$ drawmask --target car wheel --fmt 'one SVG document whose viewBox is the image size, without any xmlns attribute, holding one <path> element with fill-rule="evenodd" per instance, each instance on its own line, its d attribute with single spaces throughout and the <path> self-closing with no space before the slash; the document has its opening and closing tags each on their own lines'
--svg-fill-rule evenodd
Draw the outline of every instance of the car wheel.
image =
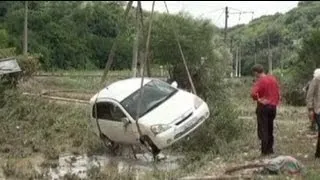
<svg viewBox="0 0 320 180">
<path fill-rule="evenodd" d="M 144 144 L 145 143 L 147 147 L 148 149 L 149 147 L 149 151 L 150 149 L 154 157 L 155 157 L 162 151 L 158 148 L 157 147 L 148 136 L 144 136 L 142 140 Z"/>
<path fill-rule="evenodd" d="M 119 144 L 117 144 L 113 141 L 109 139 L 106 135 L 102 134 L 101 133 L 100 137 L 104 144 L 104 146 L 108 149 L 106 150 L 111 150 L 111 152 L 113 155 L 117 155 L 117 151 L 119 148 L 120 147 Z"/>
</svg>

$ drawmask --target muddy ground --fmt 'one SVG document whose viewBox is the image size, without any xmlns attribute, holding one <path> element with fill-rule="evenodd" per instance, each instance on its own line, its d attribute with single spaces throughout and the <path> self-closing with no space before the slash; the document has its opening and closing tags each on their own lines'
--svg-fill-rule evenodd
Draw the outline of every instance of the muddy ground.
<svg viewBox="0 0 320 180">
<path fill-rule="evenodd" d="M 91 137 L 90 142 L 95 144 L 91 154 L 86 155 L 85 146 L 79 142 L 82 145 L 69 147 L 64 142 L 68 142 L 69 134 L 60 138 L 54 137 L 47 141 L 55 143 L 54 147 L 64 143 L 63 148 L 57 148 L 54 155 L 48 156 L 47 152 L 52 152 L 41 149 L 38 151 L 29 153 L 19 156 L 12 154 L 14 147 L 10 147 L 8 152 L 3 147 L 9 144 L 1 143 L 1 149 L 0 158 L 1 162 L 0 179 L 47 179 L 51 176 L 56 177 L 60 174 L 60 179 L 76 179 L 80 177 L 87 177 L 90 179 L 106 179 L 119 179 L 119 177 L 133 179 L 175 179 L 179 177 L 196 176 L 211 176 L 216 177 L 223 176 L 225 170 L 231 167 L 242 165 L 254 162 L 259 162 L 266 158 L 271 158 L 281 155 L 289 155 L 294 157 L 303 163 L 307 171 L 306 176 L 288 176 L 284 175 L 274 176 L 264 176 L 254 173 L 254 170 L 245 170 L 233 173 L 233 175 L 243 175 L 251 177 L 253 179 L 263 179 L 267 178 L 276 179 L 318 179 L 320 171 L 320 160 L 315 160 L 314 155 L 317 135 L 308 129 L 309 124 L 305 107 L 293 107 L 283 104 L 279 107 L 274 129 L 275 141 L 275 155 L 268 157 L 260 158 L 260 144 L 257 137 L 255 114 L 255 105 L 248 96 L 249 87 L 240 86 L 235 89 L 231 89 L 233 102 L 240 112 L 238 121 L 242 121 L 249 130 L 245 135 L 227 146 L 232 148 L 232 153 L 215 155 L 205 154 L 201 162 L 190 162 L 188 166 L 193 167 L 193 171 L 184 171 L 185 167 L 181 167 L 176 159 L 177 157 L 183 158 L 180 153 L 179 157 L 170 150 L 163 152 L 170 157 L 156 166 L 148 158 L 148 154 L 145 155 L 139 154 L 139 160 L 133 160 L 128 149 L 127 156 L 121 157 L 112 157 L 104 152 L 101 153 L 101 145 Z M 56 90 L 77 89 L 73 92 L 57 92 L 48 93 L 54 96 L 73 98 L 88 100 L 99 87 L 97 82 L 92 79 L 87 79 L 81 80 L 74 78 L 63 79 L 59 78 L 42 77 L 33 79 L 20 85 L 19 89 L 23 92 L 39 93 L 51 90 Z M 79 108 L 66 104 L 62 109 L 68 111 L 67 106 L 85 111 L 85 104 L 77 105 Z M 17 145 L 17 148 L 26 148 L 24 146 Z M 167 167 L 163 170 L 162 166 Z M 80 124 L 79 127 L 85 126 Z"/>
</svg>

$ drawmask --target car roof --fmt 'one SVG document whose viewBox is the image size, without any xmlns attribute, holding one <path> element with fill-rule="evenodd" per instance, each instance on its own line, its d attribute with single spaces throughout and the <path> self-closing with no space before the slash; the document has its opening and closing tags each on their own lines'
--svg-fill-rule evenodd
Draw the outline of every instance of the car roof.
<svg viewBox="0 0 320 180">
<path fill-rule="evenodd" d="M 98 99 L 101 98 L 111 98 L 116 100 L 119 102 L 120 102 L 137 90 L 140 89 L 141 85 L 141 77 L 137 77 L 135 78 L 131 78 L 117 81 L 109 85 L 105 88 L 100 91 Z M 144 78 L 144 85 L 148 83 L 152 80 L 154 79 L 150 78 Z"/>
</svg>

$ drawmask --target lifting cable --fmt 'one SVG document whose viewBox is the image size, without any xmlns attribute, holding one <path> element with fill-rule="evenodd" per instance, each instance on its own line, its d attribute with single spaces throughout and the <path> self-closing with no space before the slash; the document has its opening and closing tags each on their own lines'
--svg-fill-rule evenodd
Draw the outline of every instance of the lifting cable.
<svg viewBox="0 0 320 180">
<path fill-rule="evenodd" d="M 138 121 L 139 121 L 140 111 L 144 90 L 143 85 L 144 87 L 144 68 L 146 61 L 148 57 L 150 42 L 152 25 L 153 19 L 153 15 L 154 11 L 155 1 L 153 1 L 151 14 L 149 26 L 147 39 L 146 44 L 146 51 L 144 57 L 143 62 L 141 65 L 141 72 L 142 70 L 141 77 L 142 75 L 141 80 L 139 96 L 138 104 L 137 104 L 136 123 L 137 128 L 140 138 L 141 140 L 142 134 Z M 183 62 L 187 72 L 188 78 L 192 88 L 193 93 L 196 94 L 196 91 L 190 74 L 181 46 L 177 33 L 173 27 L 173 31 L 179 48 L 180 53 L 182 57 Z M 169 14 L 169 11 L 166 2 L 164 1 L 165 6 L 168 14 Z M 149 150 L 150 150 L 148 147 L 146 148 Z M 144 141 L 143 145 L 145 143 Z"/>
<path fill-rule="evenodd" d="M 141 69 L 142 73 L 139 97 L 137 108 L 136 119 L 136 124 L 139 135 L 139 140 L 141 140 L 142 135 L 140 127 L 138 121 L 139 121 L 140 111 L 144 90 L 143 85 L 144 87 L 144 66 L 148 57 L 150 42 L 151 32 L 153 17 L 155 2 L 154 0 L 152 6 L 152 11 L 151 13 L 149 26 L 147 39 L 146 44 L 146 51 L 143 59 L 143 63 L 141 65 Z M 181 46 L 177 33 L 173 27 L 173 30 L 179 49 L 185 68 L 187 72 L 188 78 L 192 88 L 193 93 L 196 94 L 196 90 L 193 83 L 183 52 Z M 101 135 L 101 129 L 98 121 L 97 110 L 97 101 L 99 93 L 98 93 L 96 98 L 95 101 L 95 105 L 96 121 L 100 135 Z M 141 2 L 137 2 L 140 9 L 141 16 L 142 18 L 142 13 Z M 164 2 L 167 12 L 169 15 L 169 11 L 165 0 Z M 146 146 L 149 151 L 151 150 Z M 132 4 L 132 1 L 129 2 Z M 143 22 L 143 19 L 140 20 Z M 105 141 L 103 141 L 105 145 Z M 145 142 L 142 143 L 145 144 Z"/>
<path fill-rule="evenodd" d="M 189 70 L 185 59 L 184 54 L 182 50 L 180 42 L 178 36 L 177 32 L 176 31 L 174 27 L 173 30 L 179 49 L 184 65 L 187 72 L 188 78 L 191 85 L 192 90 L 195 95 L 197 94 L 196 91 L 196 90 L 193 83 Z M 164 2 L 166 9 L 166 10 L 169 15 L 169 12 L 166 1 L 164 1 Z"/>
<path fill-rule="evenodd" d="M 141 65 L 141 82 L 139 94 L 139 98 L 137 107 L 136 118 L 136 124 L 138 132 L 140 137 L 138 138 L 141 140 L 142 135 L 140 127 L 138 121 L 139 121 L 140 111 L 142 101 L 142 97 L 144 92 L 143 84 L 144 86 L 144 66 L 148 57 L 149 46 L 151 34 L 152 23 L 153 19 L 153 15 L 154 11 L 155 1 L 153 1 L 152 8 L 152 13 L 151 11 L 149 26 L 147 39 L 146 46 L 146 51 L 143 59 L 143 63 Z M 151 150 L 146 146 L 149 151 Z M 145 144 L 145 142 L 142 143 Z"/>
</svg>

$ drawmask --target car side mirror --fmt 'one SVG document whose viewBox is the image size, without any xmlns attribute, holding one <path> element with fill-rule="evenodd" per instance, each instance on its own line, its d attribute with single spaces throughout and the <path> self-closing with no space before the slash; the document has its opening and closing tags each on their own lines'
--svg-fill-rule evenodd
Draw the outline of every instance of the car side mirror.
<svg viewBox="0 0 320 180">
<path fill-rule="evenodd" d="M 174 80 L 171 84 L 172 87 L 177 88 L 178 86 L 177 82 L 175 81 Z"/>
</svg>

